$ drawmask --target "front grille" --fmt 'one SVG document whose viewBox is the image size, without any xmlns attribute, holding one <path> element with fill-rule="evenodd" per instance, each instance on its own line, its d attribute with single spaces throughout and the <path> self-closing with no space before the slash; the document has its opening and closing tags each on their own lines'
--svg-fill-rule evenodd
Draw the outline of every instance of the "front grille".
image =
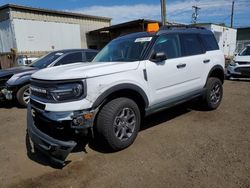
<svg viewBox="0 0 250 188">
<path fill-rule="evenodd" d="M 250 67 L 239 67 L 235 69 L 236 72 L 240 72 L 242 75 L 246 75 L 250 76 Z"/>
<path fill-rule="evenodd" d="M 42 99 L 50 99 L 50 98 L 47 93 L 42 93 L 35 91 L 31 89 L 31 93 L 32 95 Z"/>
<path fill-rule="evenodd" d="M 236 62 L 240 65 L 246 65 L 250 64 L 250 62 Z"/>
<path fill-rule="evenodd" d="M 32 79 L 31 80 L 31 84 L 30 88 L 31 92 L 31 96 L 35 96 L 37 98 L 42 99 L 42 101 L 47 101 L 52 99 L 51 96 L 49 96 L 47 91 L 50 89 L 54 88 L 55 87 L 55 83 L 47 81 L 40 81 Z M 46 92 L 40 92 L 44 90 Z"/>
<path fill-rule="evenodd" d="M 51 103 L 64 102 L 70 102 L 82 99 L 82 98 L 86 97 L 86 81 L 78 80 L 67 80 L 51 81 L 43 80 L 31 79 L 31 83 L 30 87 L 31 93 L 31 97 L 33 96 L 35 100 L 41 101 L 47 103 L 47 102 Z M 81 93 L 82 94 L 77 97 L 75 97 L 73 96 L 68 94 L 68 99 L 66 94 L 60 96 L 60 101 L 59 99 L 55 99 L 55 96 L 51 93 L 54 91 L 58 89 L 58 88 L 62 88 L 66 85 L 66 83 L 69 88 L 69 89 L 73 89 L 74 84 L 81 84 L 83 88 Z M 60 92 L 63 93 L 63 92 L 64 91 Z"/>
</svg>

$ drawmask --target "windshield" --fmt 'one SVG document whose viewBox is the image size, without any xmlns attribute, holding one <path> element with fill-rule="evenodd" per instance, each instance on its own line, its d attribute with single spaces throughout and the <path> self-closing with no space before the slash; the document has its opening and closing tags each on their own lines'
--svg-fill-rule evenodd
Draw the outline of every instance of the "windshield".
<svg viewBox="0 0 250 188">
<path fill-rule="evenodd" d="M 52 52 L 36 60 L 29 66 L 34 67 L 35 67 L 40 69 L 45 68 L 55 61 L 56 60 L 64 54 L 62 53 L 56 52 Z"/>
<path fill-rule="evenodd" d="M 250 46 L 247 46 L 246 48 L 242 50 L 243 51 L 239 53 L 239 56 L 250 56 Z"/>
<path fill-rule="evenodd" d="M 145 37 L 139 38 L 135 37 L 133 38 L 125 38 L 114 40 L 112 41 L 103 48 L 97 55 L 94 59 L 93 62 L 121 62 L 136 61 L 140 60 L 145 50 L 150 42 L 152 38 L 153 37 Z"/>
</svg>

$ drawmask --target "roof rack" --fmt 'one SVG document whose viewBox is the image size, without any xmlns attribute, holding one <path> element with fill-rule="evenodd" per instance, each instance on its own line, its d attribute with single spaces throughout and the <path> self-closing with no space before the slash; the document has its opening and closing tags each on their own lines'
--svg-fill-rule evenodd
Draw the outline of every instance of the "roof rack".
<svg viewBox="0 0 250 188">
<path fill-rule="evenodd" d="M 185 29 L 191 28 L 198 29 L 206 29 L 204 27 L 189 25 L 165 25 L 167 26 L 162 26 L 159 31 L 163 30 L 174 29 L 182 28 Z"/>
</svg>

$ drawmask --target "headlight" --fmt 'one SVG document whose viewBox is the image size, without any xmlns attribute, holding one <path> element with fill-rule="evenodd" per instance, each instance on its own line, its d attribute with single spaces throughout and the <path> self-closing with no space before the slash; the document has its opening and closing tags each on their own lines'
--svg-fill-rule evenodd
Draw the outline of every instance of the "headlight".
<svg viewBox="0 0 250 188">
<path fill-rule="evenodd" d="M 61 84 L 55 87 L 57 88 L 51 89 L 49 91 L 49 95 L 51 95 L 54 100 L 57 101 L 63 101 L 74 100 L 78 99 L 82 97 L 84 92 L 83 84 L 81 83 L 70 83 L 66 84 L 66 83 L 62 85 L 63 84 Z"/>
<path fill-rule="evenodd" d="M 230 63 L 230 66 L 236 66 L 236 63 L 233 59 Z"/>
</svg>

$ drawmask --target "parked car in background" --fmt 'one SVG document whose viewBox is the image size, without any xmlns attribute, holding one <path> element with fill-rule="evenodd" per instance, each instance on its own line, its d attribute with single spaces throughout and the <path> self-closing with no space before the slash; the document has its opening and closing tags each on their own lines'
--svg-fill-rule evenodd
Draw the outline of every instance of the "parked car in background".
<svg viewBox="0 0 250 188">
<path fill-rule="evenodd" d="M 244 49 L 239 52 L 241 53 L 236 54 L 236 55 L 230 64 L 228 65 L 227 70 L 227 78 L 250 78 L 250 45 L 247 45 Z"/>
<path fill-rule="evenodd" d="M 16 61 L 18 66 L 24 66 L 32 64 L 32 63 L 39 58 L 35 57 L 29 57 L 22 55 L 17 57 L 17 61 Z"/>
<path fill-rule="evenodd" d="M 70 49 L 66 50 L 55 51 L 50 53 L 38 59 L 31 64 L 27 66 L 16 67 L 3 70 L 0 71 L 0 98 L 9 100 L 16 99 L 21 106 L 27 106 L 30 97 L 30 93 L 29 86 L 31 75 L 35 72 L 39 70 L 44 68 L 51 67 L 68 64 L 80 62 L 90 62 L 95 57 L 98 52 L 97 50 L 83 49 Z"/>
</svg>

